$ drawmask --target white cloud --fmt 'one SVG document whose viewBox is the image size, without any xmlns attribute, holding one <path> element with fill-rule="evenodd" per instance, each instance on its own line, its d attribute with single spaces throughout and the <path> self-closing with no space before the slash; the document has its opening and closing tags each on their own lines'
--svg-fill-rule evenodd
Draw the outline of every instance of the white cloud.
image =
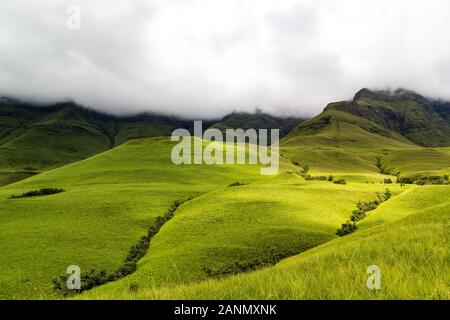
<svg viewBox="0 0 450 320">
<path fill-rule="evenodd" d="M 128 113 L 146 110 L 198 117 L 215 116 L 234 110 L 254 110 L 256 105 L 269 112 L 311 115 L 320 112 L 329 101 L 348 99 L 361 87 L 406 87 L 428 95 L 449 98 L 450 47 L 447 40 L 450 28 L 450 2 L 443 0 L 383 0 L 379 1 L 343 0 L 287 0 L 281 1 L 259 0 L 139 0 L 132 1 L 46 0 L 38 1 L 17 0 L 0 2 L 0 92 L 42 100 L 55 100 L 69 98 L 101 110 L 116 113 Z M 81 31 L 71 31 L 66 28 L 66 8 L 74 3 L 82 8 Z"/>
</svg>

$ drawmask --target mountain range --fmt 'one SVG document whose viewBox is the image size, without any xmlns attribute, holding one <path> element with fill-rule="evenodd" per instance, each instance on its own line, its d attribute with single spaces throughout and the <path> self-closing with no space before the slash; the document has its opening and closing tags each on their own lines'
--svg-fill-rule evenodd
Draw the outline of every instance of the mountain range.
<svg viewBox="0 0 450 320">
<path fill-rule="evenodd" d="M 65 102 L 42 106 L 10 97 L 1 97 L 0 102 L 0 185 L 17 181 L 40 172 L 84 159 L 96 154 L 118 146 L 131 139 L 162 136 L 169 136 L 176 128 L 184 128 L 193 131 L 193 120 L 157 114 L 142 114 L 120 117 L 97 112 L 79 105 L 73 102 Z M 285 135 L 304 119 L 293 117 L 286 118 L 274 116 L 260 112 L 250 113 L 239 112 L 230 114 L 221 119 L 211 120 L 207 119 L 203 120 L 203 128 L 213 127 L 222 129 L 231 128 L 280 128 L 281 137 Z"/>
<path fill-rule="evenodd" d="M 297 117 L 279 117 L 267 114 L 257 110 L 253 113 L 234 112 L 220 119 L 212 120 L 204 120 L 204 128 L 216 128 L 223 130 L 230 128 L 265 128 L 270 129 L 279 128 L 283 146 L 315 147 L 353 147 L 369 145 L 382 148 L 415 146 L 428 147 L 450 146 L 450 102 L 440 100 L 428 99 L 414 92 L 403 89 L 392 91 L 372 91 L 368 89 L 362 89 L 355 94 L 353 100 L 330 103 L 322 113 L 306 121 Z M 72 102 L 64 102 L 41 106 L 9 97 L 0 97 L 0 185 L 11 183 L 28 177 L 37 173 L 80 160 L 116 147 L 131 139 L 148 137 L 167 136 L 176 128 L 185 128 L 192 131 L 193 120 L 155 114 L 142 114 L 120 117 L 97 112 Z"/>
</svg>

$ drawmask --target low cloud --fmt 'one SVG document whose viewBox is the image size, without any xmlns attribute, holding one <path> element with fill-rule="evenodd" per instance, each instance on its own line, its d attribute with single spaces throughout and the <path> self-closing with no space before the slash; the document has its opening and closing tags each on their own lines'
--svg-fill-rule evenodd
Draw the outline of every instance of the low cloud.
<svg viewBox="0 0 450 320">
<path fill-rule="evenodd" d="M 375 2 L 355 0 L 288 0 L 275 2 L 268 0 L 153 0 L 143 1 L 71 0 L 16 0 L 0 2 L 0 94 L 19 96 L 44 102 L 71 99 L 99 110 L 117 114 L 128 114 L 143 111 L 160 112 L 192 117 L 215 117 L 234 110 L 252 111 L 257 107 L 275 114 L 313 115 L 321 111 L 328 102 L 351 98 L 360 87 L 386 88 L 405 87 L 429 96 L 450 99 L 450 46 L 447 41 L 450 28 L 450 2 L 443 0 L 383 0 Z M 69 30 L 66 25 L 67 9 L 71 4 L 81 7 L 81 30 Z"/>
</svg>

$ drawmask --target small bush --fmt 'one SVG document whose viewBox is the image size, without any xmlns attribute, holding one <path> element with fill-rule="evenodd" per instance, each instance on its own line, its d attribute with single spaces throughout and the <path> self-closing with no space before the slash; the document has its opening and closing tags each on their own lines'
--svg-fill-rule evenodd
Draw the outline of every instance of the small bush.
<svg viewBox="0 0 450 320">
<path fill-rule="evenodd" d="M 235 182 L 227 186 L 230 187 L 236 187 L 243 186 L 247 185 L 245 183 Z"/>
<path fill-rule="evenodd" d="M 391 191 L 387 188 L 383 194 L 377 194 L 377 199 L 373 201 L 369 202 L 357 202 L 357 208 L 359 209 L 353 211 L 350 218 L 351 222 L 349 221 L 341 226 L 341 228 L 337 230 L 336 234 L 340 236 L 344 236 L 357 230 L 356 222 L 363 220 L 367 216 L 367 212 L 375 210 L 382 202 L 386 201 L 392 197 Z"/>
<path fill-rule="evenodd" d="M 336 184 L 346 185 L 347 183 L 346 179 L 340 179 L 338 180 L 334 180 L 333 183 Z"/>
<path fill-rule="evenodd" d="M 309 172 L 309 166 L 305 165 L 307 166 L 303 166 L 302 168 L 302 172 L 301 170 L 300 175 L 306 179 L 308 177 L 310 177 Z"/>
<path fill-rule="evenodd" d="M 133 283 L 130 284 L 128 288 L 129 291 L 132 292 L 137 292 L 139 290 L 139 286 L 138 284 L 133 282 Z"/>
<path fill-rule="evenodd" d="M 400 184 L 414 184 L 414 178 L 408 177 L 400 177 L 400 175 L 397 179 L 397 183 Z"/>
<path fill-rule="evenodd" d="M 421 186 L 426 185 L 446 185 L 450 184 L 449 177 L 448 175 L 445 175 L 441 176 L 434 176 L 412 177 L 398 177 L 397 182 L 397 183 L 402 184 L 416 184 Z"/>
<path fill-rule="evenodd" d="M 393 183 L 391 179 L 389 178 L 385 179 L 384 180 L 384 184 L 392 184 Z"/>
<path fill-rule="evenodd" d="M 328 177 L 328 181 L 332 182 L 334 180 L 334 176 L 333 175 L 329 175 Z"/>
<path fill-rule="evenodd" d="M 313 176 L 307 175 L 309 176 L 305 176 L 305 180 L 316 181 L 326 181 L 327 179 L 327 177 L 325 176 Z"/>
<path fill-rule="evenodd" d="M 352 212 L 351 219 L 352 222 L 357 222 L 364 219 L 366 216 L 366 211 L 358 209 L 359 210 L 355 210 Z"/>
<path fill-rule="evenodd" d="M 358 228 L 355 222 L 351 222 L 349 221 L 341 225 L 341 228 L 337 230 L 336 234 L 340 236 L 344 236 L 352 233 L 355 232 Z"/>
<path fill-rule="evenodd" d="M 56 194 L 60 193 L 65 192 L 65 190 L 61 188 L 41 188 L 41 189 L 24 193 L 20 195 L 13 195 L 8 198 L 11 199 L 16 199 L 29 197 L 42 196 Z"/>
</svg>

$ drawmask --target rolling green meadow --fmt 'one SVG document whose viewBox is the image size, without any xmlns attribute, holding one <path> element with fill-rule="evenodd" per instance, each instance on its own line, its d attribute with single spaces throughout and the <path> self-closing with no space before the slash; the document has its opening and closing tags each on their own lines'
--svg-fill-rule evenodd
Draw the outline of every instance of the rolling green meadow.
<svg viewBox="0 0 450 320">
<path fill-rule="evenodd" d="M 83 146 L 83 152 L 65 163 L 39 165 L 38 157 L 42 149 L 49 148 L 48 158 L 65 157 L 44 138 L 36 155 L 29 144 L 21 150 L 26 162 L 5 153 L 0 154 L 0 170 L 18 175 L 14 179 L 9 176 L 0 177 L 0 299 L 450 299 L 450 184 L 396 183 L 399 178 L 419 179 L 450 174 L 450 148 L 446 143 L 446 131 L 442 130 L 428 146 L 423 144 L 424 138 L 435 126 L 404 132 L 378 114 L 385 109 L 408 113 L 409 109 L 419 110 L 421 105 L 409 92 L 403 94 L 402 102 L 393 102 L 381 95 L 376 97 L 364 91 L 351 102 L 331 104 L 319 115 L 300 124 L 280 140 L 280 171 L 274 176 L 261 176 L 260 165 L 174 165 L 171 160 L 171 151 L 175 144 L 166 136 L 139 137 L 116 134 L 118 143 L 112 145 L 101 135 L 93 147 Z M 172 216 L 151 239 L 148 247 L 131 273 L 78 294 L 68 296 L 54 290 L 53 279 L 64 275 L 68 266 L 79 265 L 82 273 L 94 269 L 112 273 L 123 265 L 130 251 L 159 219 L 166 214 L 176 200 L 180 203 Z M 388 188 L 391 196 L 378 204 L 364 219 L 355 223 L 357 230 L 341 238 L 335 233 L 350 217 L 361 202 L 377 201 Z M 381 290 L 369 290 L 366 285 L 367 266 L 379 265 L 382 276 Z M 64 188 L 62 193 L 10 199 L 15 196 L 44 188 Z M 0 146 L 0 150 L 15 152 L 14 139 Z M 22 168 L 31 158 L 36 172 Z M 73 140 L 74 145 L 88 144 L 87 140 Z"/>
</svg>

